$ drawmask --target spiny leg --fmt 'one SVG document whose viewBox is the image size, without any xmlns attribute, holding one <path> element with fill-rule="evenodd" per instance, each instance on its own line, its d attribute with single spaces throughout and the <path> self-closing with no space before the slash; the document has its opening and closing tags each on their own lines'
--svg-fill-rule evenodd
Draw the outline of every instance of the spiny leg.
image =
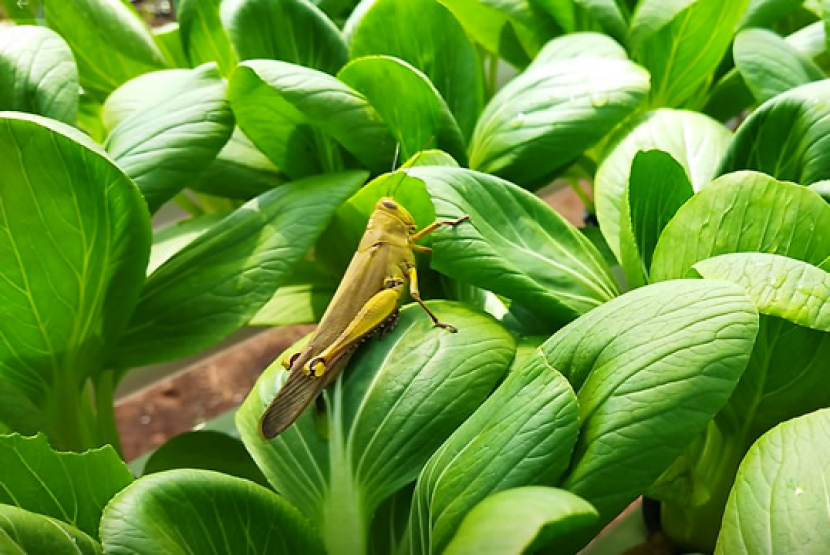
<svg viewBox="0 0 830 555">
<path fill-rule="evenodd" d="M 410 241 L 414 242 L 432 232 L 443 225 L 454 227 L 459 224 L 470 219 L 469 215 L 465 215 L 453 220 L 440 220 L 432 223 L 410 237 Z"/>
<path fill-rule="evenodd" d="M 406 269 L 409 280 L 409 289 L 410 295 L 427 313 L 433 322 L 435 326 L 445 329 L 455 334 L 458 330 L 452 325 L 440 322 L 437 317 L 425 304 L 421 299 L 418 287 L 418 281 L 416 268 L 412 266 Z"/>
</svg>

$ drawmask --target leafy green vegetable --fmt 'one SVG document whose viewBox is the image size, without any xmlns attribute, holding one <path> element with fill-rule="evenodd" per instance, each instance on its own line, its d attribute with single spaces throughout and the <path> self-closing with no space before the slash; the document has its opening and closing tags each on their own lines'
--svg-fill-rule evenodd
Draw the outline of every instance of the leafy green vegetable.
<svg viewBox="0 0 830 555">
<path fill-rule="evenodd" d="M 102 553 L 101 545 L 81 531 L 58 520 L 8 505 L 0 505 L 0 552 L 11 555 L 24 555 L 32 553 L 47 553 L 51 555 L 98 555 Z"/>
<path fill-rule="evenodd" d="M 179 0 L 177 8 L 177 18 L 179 22 L 182 48 L 190 63 L 194 67 L 210 61 L 216 62 L 222 75 L 229 76 L 237 62 L 236 56 L 227 33 L 222 25 L 220 14 L 220 5 L 223 0 Z"/>
<path fill-rule="evenodd" d="M 78 76 L 72 52 L 60 36 L 46 28 L 31 26 L 20 26 L 0 29 L 0 77 L 0 110 L 10 110 L 34 113 L 74 125 L 78 108 Z"/>
<path fill-rule="evenodd" d="M 168 471 L 143 477 L 117 495 L 106 508 L 101 523 L 101 537 L 105 552 L 109 554 L 147 554 L 191 552 L 196 553 L 267 553 L 291 555 L 298 553 L 323 554 L 324 550 L 311 525 L 283 498 L 250 481 L 210 471 L 193 469 Z"/>
<path fill-rule="evenodd" d="M 133 478 L 126 466 L 110 446 L 83 453 L 64 453 L 53 451 L 43 435 L 27 438 L 15 434 L 0 437 L 0 501 L 30 511 L 55 518 L 75 527 L 93 538 L 98 538 L 98 526 L 104 506 L 118 492 L 132 482 Z"/>
</svg>

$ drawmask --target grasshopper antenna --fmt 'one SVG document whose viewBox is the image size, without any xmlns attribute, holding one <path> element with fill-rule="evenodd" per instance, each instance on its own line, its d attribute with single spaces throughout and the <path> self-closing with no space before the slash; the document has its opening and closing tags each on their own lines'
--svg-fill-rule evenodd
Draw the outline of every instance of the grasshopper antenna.
<svg viewBox="0 0 830 555">
<path fill-rule="evenodd" d="M 407 168 L 400 168 L 404 170 L 415 166 L 427 147 L 434 141 L 435 137 L 434 135 L 428 138 L 421 146 L 415 156 L 405 162 Z M 394 188 L 387 188 L 387 194 L 393 198 L 394 198 L 398 188 L 407 175 L 407 171 L 402 171 L 401 176 L 394 185 Z M 393 173 L 397 165 L 401 145 L 399 141 L 396 146 L 395 157 L 393 164 Z"/>
<path fill-rule="evenodd" d="M 396 169 L 398 164 L 400 152 L 400 142 L 397 142 L 394 154 L 391 172 L 394 172 Z"/>
</svg>

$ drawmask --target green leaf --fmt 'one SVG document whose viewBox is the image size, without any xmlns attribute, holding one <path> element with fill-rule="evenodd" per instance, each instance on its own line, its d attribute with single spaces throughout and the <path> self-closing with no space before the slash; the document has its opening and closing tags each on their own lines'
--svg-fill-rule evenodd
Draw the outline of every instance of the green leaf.
<svg viewBox="0 0 830 555">
<path fill-rule="evenodd" d="M 151 30 L 155 42 L 167 61 L 167 66 L 175 68 L 184 68 L 191 67 L 183 51 L 179 25 L 177 22 L 172 21 L 156 27 Z"/>
<path fill-rule="evenodd" d="M 830 274 L 810 264 L 779 255 L 756 253 L 736 253 L 721 255 L 698 262 L 692 266 L 704 278 L 728 281 L 736 283 L 744 288 L 761 313 L 782 318 L 799 325 L 830 333 Z"/>
<path fill-rule="evenodd" d="M 248 322 L 267 301 L 276 289 L 289 278 L 297 264 L 329 221 L 335 209 L 362 184 L 367 175 L 362 171 L 317 176 L 294 182 L 268 192 L 250 201 L 216 224 L 163 264 L 147 280 L 129 327 L 119 343 L 113 358 L 120 367 L 135 366 L 190 355 L 213 344 Z"/>
<path fill-rule="evenodd" d="M 465 139 L 469 137 L 482 108 L 484 100 L 483 78 L 478 55 L 463 28 L 448 9 L 435 0 L 376 0 L 364 15 L 354 32 L 351 43 L 351 58 L 373 55 L 393 56 L 407 62 L 425 74 L 443 98 L 457 121 Z M 387 82 L 384 75 L 377 75 L 382 80 L 373 87 L 379 93 L 383 86 L 393 93 L 407 91 L 400 84 L 395 82 L 395 75 L 388 76 L 393 81 Z M 410 151 L 407 156 L 427 147 L 423 144 Z M 408 113 L 417 110 L 404 99 Z M 371 76 L 367 75 L 364 81 L 367 85 Z"/>
<path fill-rule="evenodd" d="M 744 13 L 739 26 L 742 29 L 756 27 L 762 27 L 769 28 L 780 22 L 788 13 L 794 10 L 804 3 L 804 0 L 751 0 Z"/>
<path fill-rule="evenodd" d="M 264 372 L 237 414 L 237 425 L 248 450 L 275 488 L 318 524 L 329 552 L 360 553 L 365 551 L 370 517 L 383 500 L 413 480 L 436 448 L 480 405 L 506 370 L 516 348 L 512 337 L 489 316 L 449 302 L 428 302 L 439 318 L 459 328 L 455 334 L 436 328 L 418 305 L 403 307 L 397 327 L 379 339 L 367 342 L 324 396 L 327 407 L 324 417 L 331 437 L 324 441 L 316 430 L 314 409 L 305 412 L 296 423 L 271 442 L 259 438 L 258 419 L 287 375 L 280 361 L 298 347 L 292 347 Z"/>
<path fill-rule="evenodd" d="M 81 93 L 79 101 L 76 126 L 85 133 L 97 143 L 99 144 L 104 142 L 107 132 L 101 119 L 102 105 L 93 99 L 88 95 Z"/>
<path fill-rule="evenodd" d="M 574 4 L 582 8 L 594 18 L 608 35 L 619 41 L 623 42 L 628 38 L 629 24 L 626 17 L 620 9 L 619 0 L 574 0 Z"/>
<path fill-rule="evenodd" d="M 5 9 L 5 15 L 19 25 L 30 24 L 37 24 L 39 19 L 43 18 L 43 8 L 44 0 L 27 0 L 25 3 L 18 0 L 3 0 L 2 3 Z"/>
<path fill-rule="evenodd" d="M 43 409 L 70 401 L 67 397 L 77 395 L 85 378 L 99 371 L 105 347 L 118 337 L 126 325 L 143 282 L 150 244 L 150 223 L 144 202 L 134 185 L 85 134 L 56 121 L 21 113 L 0 114 L 0 165 L 3 169 L 3 186 L 0 190 L 0 259 L 5 261 L 0 272 L 0 378 L 7 380 Z M 71 414 L 54 415 L 59 422 L 79 417 L 74 406 Z M 52 438 L 59 443 L 70 438 Z"/>
<path fill-rule="evenodd" d="M 470 168 L 496 174 L 524 186 L 539 185 L 554 172 L 570 164 L 581 154 L 600 140 L 617 125 L 637 109 L 649 91 L 649 76 L 642 68 L 628 61 L 609 59 L 593 59 L 589 64 L 580 59 L 570 59 L 533 67 L 515 78 L 498 92 L 488 104 L 477 124 L 470 146 Z"/>
<path fill-rule="evenodd" d="M 98 555 L 102 553 L 101 545 L 86 534 L 76 528 L 69 526 L 58 520 L 8 505 L 0 505 L 0 552 L 10 555 L 42 554 L 57 555 Z"/>
<path fill-rule="evenodd" d="M 619 43 L 606 35 L 592 32 L 580 32 L 561 36 L 553 39 L 546 44 L 534 59 L 528 69 L 532 69 L 553 62 L 576 59 L 591 60 L 598 58 L 621 60 L 629 60 L 626 51 Z"/>
<path fill-rule="evenodd" d="M 830 104 L 821 100 L 830 95 L 830 79 L 796 87 L 765 102 L 741 124 L 721 164 L 720 174 L 742 169 L 750 169 L 766 173 L 780 180 L 794 181 L 805 185 L 830 178 Z"/>
<path fill-rule="evenodd" d="M 735 387 L 747 363 L 758 329 L 758 312 L 739 286 L 712 280 L 684 280 L 651 285 L 634 290 L 595 309 L 559 331 L 541 347 L 549 364 L 561 370 L 577 391 L 582 426 L 569 473 L 561 485 L 594 505 L 600 514 L 599 526 L 608 522 L 640 494 L 644 492 L 720 410 Z"/>
<path fill-rule="evenodd" d="M 808 188 L 814 191 L 822 197 L 826 201 L 830 204 L 830 180 L 822 180 L 824 181 L 813 182 Z"/>
<path fill-rule="evenodd" d="M 181 42 L 184 52 L 192 67 L 212 61 L 216 62 L 222 75 L 228 78 L 237 62 L 236 56 L 227 33 L 222 25 L 220 14 L 220 5 L 223 0 L 179 0 L 177 8 L 177 17 L 180 27 Z"/>
<path fill-rule="evenodd" d="M 736 28 L 749 0 L 735 0 L 728 2 L 717 0 L 643 0 L 639 5 L 631 23 L 629 43 L 633 59 L 647 68 L 652 77 L 651 106 L 682 107 L 695 102 L 702 88 L 710 82 L 721 60 L 728 49 Z"/>
<path fill-rule="evenodd" d="M 499 492 L 484 499 L 467 514 L 445 551 L 445 555 L 463 555 L 474 553 L 481 555 L 519 555 L 553 542 L 558 538 L 592 523 L 597 519 L 597 513 L 589 503 L 565 490 L 535 486 L 527 486 Z"/>
<path fill-rule="evenodd" d="M 107 137 L 105 148 L 122 169 L 135 181 L 145 198 L 152 214 L 186 185 L 188 180 L 214 160 L 230 137 L 234 127 L 233 115 L 225 95 L 226 87 L 215 66 L 211 64 L 192 70 L 169 70 L 160 75 L 142 77 L 125 85 L 128 90 L 122 93 L 116 92 L 118 102 L 124 97 L 133 97 L 136 109 L 130 116 L 123 118 Z M 150 84 L 155 85 L 164 78 L 164 87 L 153 97 L 154 105 L 139 96 Z"/>
<path fill-rule="evenodd" d="M 600 227 L 610 249 L 620 260 L 620 213 L 634 157 L 641 150 L 661 149 L 667 153 L 684 168 L 695 190 L 699 190 L 716 175 L 718 164 L 729 143 L 730 131 L 718 122 L 700 113 L 675 110 L 662 109 L 645 113 L 617 131 L 612 137 L 596 174 L 594 185 L 594 199 Z"/>
<path fill-rule="evenodd" d="M 304 260 L 299 264 L 290 278 L 275 293 L 272 297 L 254 316 L 248 324 L 254 326 L 280 326 L 315 323 L 319 321 L 334 294 L 338 284 L 337 279 L 317 264 Z"/>
<path fill-rule="evenodd" d="M 442 167 L 424 167 L 411 170 L 410 175 L 423 180 L 433 200 L 437 217 L 451 219 L 467 214 L 471 219 L 453 228 L 436 231 L 434 235 L 432 265 L 435 269 L 450 276 L 534 307 L 535 311 L 555 321 L 566 322 L 616 296 L 618 289 L 600 253 L 581 233 L 537 197 L 508 182 L 492 176 L 467 170 Z M 489 264 L 480 264 L 485 258 Z"/>
<path fill-rule="evenodd" d="M 810 59 L 801 55 L 782 38 L 773 32 L 762 29 L 748 29 L 738 33 L 734 43 L 734 55 L 735 65 L 757 101 L 764 102 L 775 96 L 800 85 L 825 79 L 824 72 Z"/>
<path fill-rule="evenodd" d="M 400 153 L 406 160 L 425 149 L 436 148 L 446 151 L 463 165 L 467 163 L 465 141 L 458 124 L 438 91 L 424 74 L 404 61 L 389 56 L 372 56 L 357 59 L 345 66 L 338 75 L 339 79 L 365 96 L 380 115 L 394 138 L 400 146 Z M 400 106 L 407 106 L 401 111 Z"/>
<path fill-rule="evenodd" d="M 208 230 L 228 214 L 210 213 L 187 220 L 181 221 L 166 227 L 153 234 L 153 243 L 147 269 L 147 275 L 150 275 L 166 261 Z"/>
<path fill-rule="evenodd" d="M 441 4 L 449 9 L 471 37 L 491 53 L 503 58 L 515 67 L 524 67 L 531 61 L 546 42 L 558 34 L 556 26 L 545 13 L 529 0 L 439 0 Z"/>
<path fill-rule="evenodd" d="M 276 2 L 268 0 L 224 0 L 221 5 L 221 19 L 240 60 L 263 59 L 281 60 L 332 74 L 336 73 L 348 60 L 347 47 L 340 32 L 331 20 L 315 5 L 307 0 L 281 0 Z"/>
<path fill-rule="evenodd" d="M 35 113 L 70 124 L 75 123 L 78 106 L 78 76 L 72 52 L 60 36 L 46 28 L 31 26 L 0 28 L 0 109 Z"/>
<path fill-rule="evenodd" d="M 394 157 L 395 143 L 381 116 L 365 96 L 326 73 L 287 63 L 264 60 L 253 60 L 239 65 L 231 78 L 229 97 L 240 126 L 253 143 L 289 176 L 295 177 L 319 173 L 321 168 L 332 166 L 332 161 L 326 159 L 325 145 L 316 136 L 317 128 L 337 141 L 371 171 L 380 172 L 388 169 Z M 335 144 L 329 144 L 329 148 L 336 148 Z"/>
<path fill-rule="evenodd" d="M 48 422 L 35 404 L 9 381 L 0 381 L 0 429 L 6 429 L 26 435 L 35 435 L 40 432 L 50 433 Z"/>
<path fill-rule="evenodd" d="M 101 523 L 101 535 L 105 553 L 115 555 L 147 555 L 165 553 L 238 553 L 288 555 L 300 553 L 312 555 L 325 553 L 315 531 L 296 509 L 276 494 L 250 481 L 207 470 L 172 470 L 141 478 L 118 495 L 107 507 Z"/>
<path fill-rule="evenodd" d="M 246 479 L 268 488 L 267 481 L 246 450 L 241 441 L 224 433 L 206 430 L 181 433 L 167 441 L 150 456 L 144 467 L 143 474 L 147 475 L 173 469 L 189 468 L 211 470 Z"/>
<path fill-rule="evenodd" d="M 287 178 L 245 135 L 239 127 L 235 127 L 230 138 L 215 158 L 198 177 L 196 181 L 188 184 L 190 189 L 226 198 L 248 200 L 286 182 Z"/>
<path fill-rule="evenodd" d="M 72 49 L 78 68 L 81 85 L 85 92 L 102 102 L 108 94 L 127 81 L 144 73 L 166 67 L 166 62 L 147 27 L 130 5 L 120 0 L 44 0 L 46 23 L 63 37 Z"/>
<path fill-rule="evenodd" d="M 738 172 L 720 177 L 689 200 L 666 227 L 655 249 L 651 271 L 651 280 L 658 281 L 681 277 L 697 262 L 717 255 L 738 252 L 756 252 L 783 255 L 816 265 L 821 263 L 830 251 L 830 206 L 815 193 L 807 188 L 791 183 L 778 181 L 766 175 L 753 172 Z"/>
<path fill-rule="evenodd" d="M 515 487 L 540 483 L 555 483 L 567 468 L 579 431 L 579 408 L 573 391 L 565 378 L 549 364 L 538 350 L 518 367 L 510 372 L 503 383 L 484 403 L 441 447 L 429 461 L 419 477 L 414 496 L 408 531 L 409 553 L 440 553 L 446 548 L 465 516 L 490 494 Z"/>
<path fill-rule="evenodd" d="M 132 482 L 132 475 L 113 449 L 109 446 L 83 453 L 65 453 L 54 451 L 43 435 L 27 438 L 15 434 L 8 436 L 0 436 L 0 483 L 4 485 L 0 490 L 0 502 L 55 518 L 72 525 L 94 538 L 98 538 L 98 526 L 104 506 L 118 492 Z"/>
<path fill-rule="evenodd" d="M 694 193 L 685 169 L 668 154 L 660 150 L 639 151 L 634 158 L 622 207 L 620 227 L 623 231 L 620 238 L 622 260 L 629 285 L 634 287 L 646 284 L 654 249 L 663 230 L 678 210 Z"/>
<path fill-rule="evenodd" d="M 827 508 L 830 504 L 830 495 L 826 486 L 830 479 L 830 474 L 826 462 L 830 457 L 830 409 L 823 409 L 779 425 L 758 440 L 749 451 L 741 464 L 735 484 L 732 489 L 715 551 L 716 555 L 731 553 L 820 553 L 830 544 L 830 531 L 827 526 Z"/>
</svg>

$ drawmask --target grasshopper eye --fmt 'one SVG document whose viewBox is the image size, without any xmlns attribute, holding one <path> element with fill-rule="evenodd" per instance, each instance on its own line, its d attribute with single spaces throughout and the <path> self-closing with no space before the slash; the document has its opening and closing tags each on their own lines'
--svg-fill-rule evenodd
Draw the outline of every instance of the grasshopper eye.
<svg viewBox="0 0 830 555">
<path fill-rule="evenodd" d="M 409 226 L 409 233 L 412 234 L 416 233 L 418 231 L 418 227 L 416 225 L 413 225 Z"/>
<path fill-rule="evenodd" d="M 380 202 L 382 202 L 383 206 L 389 209 L 394 210 L 398 208 L 397 204 L 393 201 L 389 199 L 384 199 Z"/>
</svg>

